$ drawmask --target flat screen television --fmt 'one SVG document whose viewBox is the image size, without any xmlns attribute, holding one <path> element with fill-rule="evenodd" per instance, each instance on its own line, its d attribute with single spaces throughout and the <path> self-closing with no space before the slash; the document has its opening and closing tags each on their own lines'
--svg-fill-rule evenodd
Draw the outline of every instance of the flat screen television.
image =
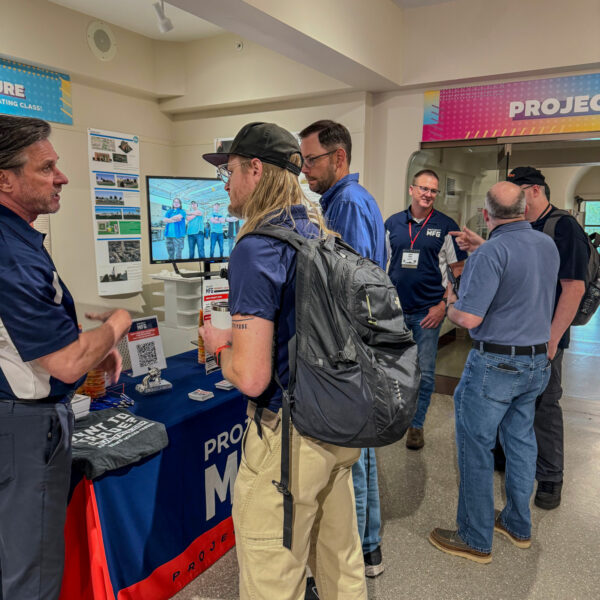
<svg viewBox="0 0 600 600">
<path fill-rule="evenodd" d="M 179 262 L 224 262 L 228 260 L 235 243 L 242 221 L 228 214 L 229 198 L 222 181 L 216 178 L 205 178 L 146 176 L 146 182 L 148 210 L 150 260 L 152 264 Z"/>
</svg>

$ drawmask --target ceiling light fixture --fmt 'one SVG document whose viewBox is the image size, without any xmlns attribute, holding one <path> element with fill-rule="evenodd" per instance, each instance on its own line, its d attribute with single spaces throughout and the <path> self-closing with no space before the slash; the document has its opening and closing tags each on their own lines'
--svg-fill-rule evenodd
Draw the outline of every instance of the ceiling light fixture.
<svg viewBox="0 0 600 600">
<path fill-rule="evenodd" d="M 158 27 L 160 32 L 164 34 L 172 30 L 174 26 L 171 20 L 166 16 L 164 8 L 164 0 L 160 0 L 159 2 L 154 2 L 153 6 L 157 15 L 158 21 Z"/>
</svg>

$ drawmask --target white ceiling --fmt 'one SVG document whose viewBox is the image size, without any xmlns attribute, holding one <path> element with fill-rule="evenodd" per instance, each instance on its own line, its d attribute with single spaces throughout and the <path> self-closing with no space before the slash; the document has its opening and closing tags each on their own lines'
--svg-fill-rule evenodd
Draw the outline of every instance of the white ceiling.
<svg viewBox="0 0 600 600">
<path fill-rule="evenodd" d="M 140 34 L 158 40 L 183 42 L 195 40 L 223 33 L 222 29 L 194 15 L 173 6 L 165 2 L 165 14 L 173 23 L 174 29 L 165 34 L 160 33 L 157 23 L 157 16 L 152 4 L 158 0 L 48 0 L 51 2 Z"/>
</svg>

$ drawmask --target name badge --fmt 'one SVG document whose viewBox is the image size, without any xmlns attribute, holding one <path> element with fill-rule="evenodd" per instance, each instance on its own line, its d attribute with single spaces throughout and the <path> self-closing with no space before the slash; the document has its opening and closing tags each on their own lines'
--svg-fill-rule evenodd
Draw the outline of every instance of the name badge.
<svg viewBox="0 0 600 600">
<path fill-rule="evenodd" d="M 402 268 L 418 268 L 420 250 L 414 249 L 406 249 L 402 251 L 402 260 L 401 264 Z"/>
</svg>

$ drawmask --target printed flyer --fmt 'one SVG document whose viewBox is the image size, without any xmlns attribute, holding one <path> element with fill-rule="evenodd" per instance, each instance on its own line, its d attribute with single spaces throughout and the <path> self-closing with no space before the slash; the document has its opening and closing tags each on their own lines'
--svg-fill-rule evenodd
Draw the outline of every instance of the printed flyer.
<svg viewBox="0 0 600 600">
<path fill-rule="evenodd" d="M 127 337 L 127 342 L 133 377 L 148 373 L 150 368 L 166 369 L 167 366 L 158 325 L 158 320 L 156 316 L 134 319 Z"/>
<path fill-rule="evenodd" d="M 93 222 L 96 256 L 98 291 L 100 297 L 142 291 L 141 241 L 140 169 L 139 160 L 139 141 L 137 136 L 102 130 L 88 129 L 88 149 Z"/>
</svg>

